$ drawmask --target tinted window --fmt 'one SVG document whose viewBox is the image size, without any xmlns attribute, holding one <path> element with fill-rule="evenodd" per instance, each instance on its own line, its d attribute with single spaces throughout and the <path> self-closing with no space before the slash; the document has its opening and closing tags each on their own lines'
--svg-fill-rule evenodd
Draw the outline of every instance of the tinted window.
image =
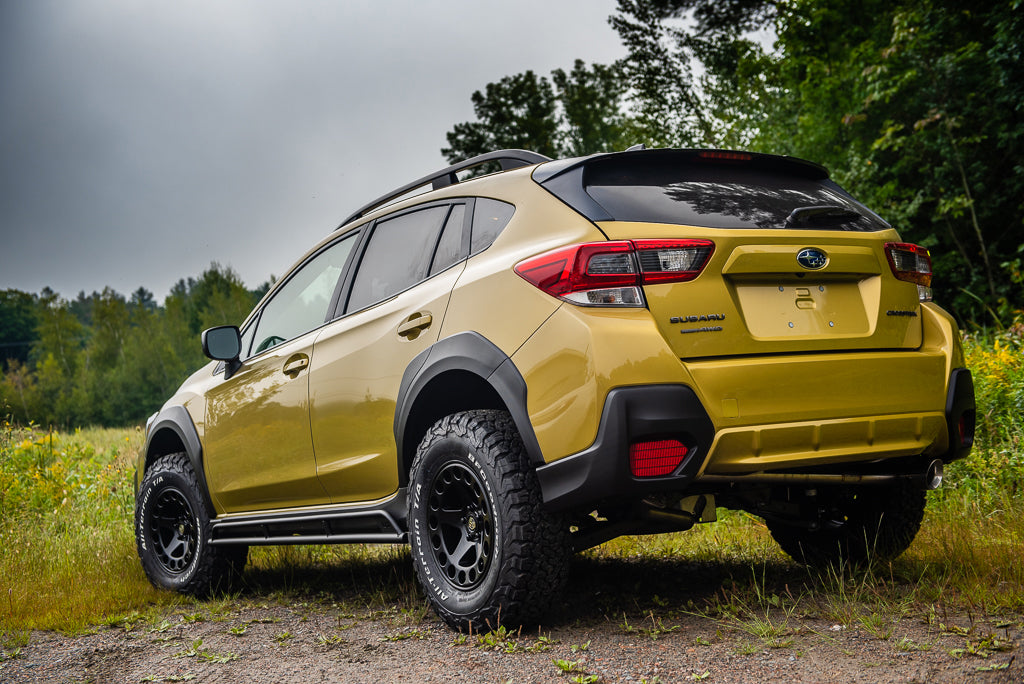
<svg viewBox="0 0 1024 684">
<path fill-rule="evenodd" d="M 430 270 L 431 276 L 444 270 L 456 263 L 463 257 L 462 246 L 465 218 L 465 205 L 454 205 L 452 209 L 438 243 Z"/>
<path fill-rule="evenodd" d="M 471 247 L 470 254 L 476 254 L 490 246 L 510 220 L 515 210 L 513 205 L 496 200 L 485 198 L 476 198 L 472 228 Z"/>
<path fill-rule="evenodd" d="M 265 306 L 255 327 L 253 355 L 298 336 L 323 324 L 326 320 L 329 307 L 338 281 L 355 240 L 350 236 L 320 252 L 297 270 Z"/>
<path fill-rule="evenodd" d="M 615 220 L 666 223 L 730 229 L 757 228 L 788 228 L 786 220 L 795 209 L 806 207 L 835 207 L 837 211 L 817 213 L 815 220 L 802 222 L 799 227 L 866 231 L 886 229 L 887 225 L 854 200 L 836 184 L 826 178 L 815 178 L 789 174 L 762 168 L 728 164 L 686 164 L 664 159 L 638 159 L 588 166 L 584 174 L 583 182 L 586 193 Z"/>
<path fill-rule="evenodd" d="M 378 222 L 374 229 L 362 258 L 352 286 L 347 311 L 356 311 L 386 299 L 408 288 L 427 277 L 430 263 L 442 224 L 448 213 L 449 206 L 437 206 L 409 213 Z"/>
</svg>

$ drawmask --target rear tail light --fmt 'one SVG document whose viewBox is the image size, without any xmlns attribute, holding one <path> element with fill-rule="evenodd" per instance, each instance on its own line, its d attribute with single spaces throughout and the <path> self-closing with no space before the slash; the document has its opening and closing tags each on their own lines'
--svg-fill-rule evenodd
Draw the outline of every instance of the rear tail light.
<svg viewBox="0 0 1024 684">
<path fill-rule="evenodd" d="M 919 299 L 923 302 L 932 300 L 931 286 L 932 276 L 931 260 L 928 250 L 918 245 L 909 243 L 886 243 L 885 247 L 886 255 L 893 273 L 896 278 L 903 281 L 914 283 L 918 286 Z"/>
<path fill-rule="evenodd" d="M 644 303 L 641 287 L 645 285 L 693 280 L 700 274 L 714 251 L 714 243 L 707 240 L 636 240 L 589 243 L 560 248 L 525 260 L 515 266 L 515 272 L 529 282 L 551 295 L 581 306 L 620 306 L 643 307 Z"/>
<path fill-rule="evenodd" d="M 688 447 L 676 440 L 658 440 L 635 443 L 630 446 L 630 465 L 633 476 L 638 477 L 655 477 L 671 475 L 682 463 L 688 454 Z"/>
</svg>

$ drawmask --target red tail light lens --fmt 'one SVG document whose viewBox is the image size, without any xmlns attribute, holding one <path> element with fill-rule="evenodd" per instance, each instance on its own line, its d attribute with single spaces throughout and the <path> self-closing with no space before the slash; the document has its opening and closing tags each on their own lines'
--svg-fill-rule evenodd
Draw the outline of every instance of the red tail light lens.
<svg viewBox="0 0 1024 684">
<path fill-rule="evenodd" d="M 644 284 L 651 284 L 665 282 L 681 282 L 693 280 L 700 274 L 710 259 L 714 251 L 714 243 L 708 240 L 635 240 L 633 244 L 639 260 Z"/>
<path fill-rule="evenodd" d="M 560 248 L 520 262 L 514 269 L 517 274 L 549 294 L 582 306 L 643 306 L 644 302 L 640 286 L 649 284 L 690 281 L 697 277 L 707 264 L 714 250 L 713 242 L 706 240 L 637 240 L 588 243 Z"/>
<path fill-rule="evenodd" d="M 927 249 L 915 244 L 907 243 L 886 243 L 885 247 L 888 260 L 893 273 L 897 279 L 925 286 L 930 288 L 932 275 L 930 254 Z"/>
<path fill-rule="evenodd" d="M 688 448 L 677 440 L 659 440 L 635 443 L 630 446 L 630 465 L 632 474 L 636 477 L 656 477 L 670 475 L 680 466 L 687 456 Z"/>
<path fill-rule="evenodd" d="M 897 279 L 908 282 L 915 283 L 918 287 L 920 301 L 931 301 L 932 297 L 931 289 L 932 273 L 931 259 L 928 250 L 918 245 L 910 243 L 886 243 L 885 250 L 892 272 Z"/>
</svg>

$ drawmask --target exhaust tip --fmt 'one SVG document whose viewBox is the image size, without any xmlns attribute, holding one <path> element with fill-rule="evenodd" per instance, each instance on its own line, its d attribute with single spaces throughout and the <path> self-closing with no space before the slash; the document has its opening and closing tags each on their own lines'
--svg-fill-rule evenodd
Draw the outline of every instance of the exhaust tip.
<svg viewBox="0 0 1024 684">
<path fill-rule="evenodd" d="M 943 467 L 943 462 L 940 460 L 933 460 L 928 466 L 925 473 L 924 481 L 926 490 L 936 490 L 941 486 L 944 474 Z"/>
</svg>

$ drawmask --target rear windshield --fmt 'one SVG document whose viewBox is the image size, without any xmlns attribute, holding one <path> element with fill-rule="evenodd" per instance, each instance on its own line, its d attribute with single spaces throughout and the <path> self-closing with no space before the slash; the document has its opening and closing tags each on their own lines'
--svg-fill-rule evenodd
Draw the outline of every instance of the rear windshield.
<svg viewBox="0 0 1024 684">
<path fill-rule="evenodd" d="M 697 159 L 673 155 L 638 155 L 600 158 L 585 164 L 580 172 L 565 174 L 576 178 L 575 192 L 566 178 L 548 188 L 593 220 L 611 220 L 676 224 L 725 229 L 776 229 L 791 228 L 877 231 L 890 227 L 822 173 L 802 173 L 790 163 L 780 162 L 772 169 L 771 158 L 759 155 L 754 163 Z M 579 193 L 580 183 L 587 197 L 574 202 L 571 195 Z"/>
</svg>

